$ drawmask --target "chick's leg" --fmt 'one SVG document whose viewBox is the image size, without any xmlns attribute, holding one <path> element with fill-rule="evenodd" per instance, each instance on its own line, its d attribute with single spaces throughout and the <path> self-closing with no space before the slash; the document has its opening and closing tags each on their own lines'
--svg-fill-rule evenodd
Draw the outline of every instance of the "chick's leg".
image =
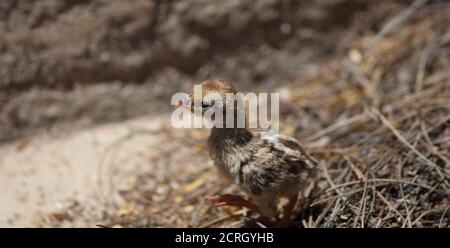
<svg viewBox="0 0 450 248">
<path fill-rule="evenodd" d="M 296 195 L 290 197 L 288 202 L 286 206 L 284 208 L 283 221 L 287 221 L 290 220 L 292 214 L 298 199 L 298 194 L 294 194 Z"/>
</svg>

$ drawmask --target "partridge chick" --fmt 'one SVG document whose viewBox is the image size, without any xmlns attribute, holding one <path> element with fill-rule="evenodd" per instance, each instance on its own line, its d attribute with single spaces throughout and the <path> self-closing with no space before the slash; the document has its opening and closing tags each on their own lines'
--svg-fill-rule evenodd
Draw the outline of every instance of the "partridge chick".
<svg viewBox="0 0 450 248">
<path fill-rule="evenodd" d="M 249 195 L 249 201 L 240 196 L 227 194 L 215 196 L 208 198 L 214 202 L 214 206 L 225 206 L 244 207 L 254 211 L 265 217 L 272 218 L 277 215 L 277 200 L 281 197 L 287 197 L 289 201 L 284 210 L 284 220 L 289 219 L 292 213 L 297 200 L 298 193 L 315 170 L 317 163 L 302 147 L 295 139 L 287 136 L 266 132 L 257 131 L 247 128 L 225 128 L 225 123 L 222 128 L 214 126 L 207 141 L 210 155 L 221 174 L 230 179 Z M 200 106 L 202 114 L 214 104 L 206 95 L 210 93 L 219 93 L 223 98 L 222 103 L 226 104 L 225 93 L 238 93 L 230 83 L 220 80 L 208 80 L 201 83 L 202 91 L 202 97 L 196 105 L 192 91 L 184 104 L 194 112 L 195 106 Z"/>
</svg>

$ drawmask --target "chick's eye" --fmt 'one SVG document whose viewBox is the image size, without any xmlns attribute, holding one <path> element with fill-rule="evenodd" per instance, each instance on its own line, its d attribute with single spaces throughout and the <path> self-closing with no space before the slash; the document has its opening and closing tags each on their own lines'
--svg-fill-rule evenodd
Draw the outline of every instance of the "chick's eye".
<svg viewBox="0 0 450 248">
<path fill-rule="evenodd" d="M 210 103 L 206 102 L 202 102 L 202 108 L 204 108 L 205 109 L 210 107 L 211 106 Z"/>
</svg>

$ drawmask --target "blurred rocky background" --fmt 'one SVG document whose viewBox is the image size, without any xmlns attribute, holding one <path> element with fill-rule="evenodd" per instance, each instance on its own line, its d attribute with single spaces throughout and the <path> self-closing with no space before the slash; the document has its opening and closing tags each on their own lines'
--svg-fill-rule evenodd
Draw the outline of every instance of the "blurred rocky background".
<svg viewBox="0 0 450 248">
<path fill-rule="evenodd" d="M 288 82 L 302 83 L 317 73 L 323 64 L 335 57 L 347 52 L 356 38 L 372 35 L 381 28 L 386 18 L 408 5 L 403 1 L 384 1 L 381 9 L 378 1 L 353 1 L 337 0 L 325 1 L 261 0 L 257 1 L 235 0 L 226 1 L 188 0 L 179 1 L 153 0 L 124 1 L 120 0 L 44 0 L 40 1 L 20 0 L 3 0 L 0 5 L 0 141 L 6 141 L 65 124 L 71 128 L 88 126 L 97 123 L 120 120 L 167 109 L 170 95 L 206 78 L 221 78 L 232 81 L 242 90 L 262 86 L 272 88 Z"/>
</svg>

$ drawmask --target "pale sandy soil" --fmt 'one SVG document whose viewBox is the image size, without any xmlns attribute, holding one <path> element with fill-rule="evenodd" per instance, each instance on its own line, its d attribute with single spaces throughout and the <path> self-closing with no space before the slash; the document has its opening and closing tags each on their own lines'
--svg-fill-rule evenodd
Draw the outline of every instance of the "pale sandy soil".
<svg viewBox="0 0 450 248">
<path fill-rule="evenodd" d="M 132 130 L 144 129 L 157 131 L 161 124 L 169 120 L 167 116 L 142 118 L 115 124 L 110 124 L 57 136 L 39 136 L 0 147 L 0 168 L 2 172 L 0 178 L 0 227 L 26 227 L 41 226 L 44 220 L 49 221 L 48 218 L 61 218 L 56 214 L 52 215 L 47 213 L 57 212 L 66 208 L 72 208 L 76 205 L 82 205 L 84 212 L 88 211 L 90 216 L 97 216 L 90 218 L 74 218 L 67 226 L 95 226 L 96 219 L 100 216 L 104 201 L 103 192 L 110 196 L 114 196 L 99 183 L 99 165 L 105 150 L 118 140 L 124 137 Z M 120 149 L 120 153 L 129 154 L 143 153 L 155 145 L 157 132 L 154 134 L 148 133 L 136 142 L 129 142 Z M 142 156 L 133 156 L 133 161 L 121 161 L 119 170 L 136 165 Z M 115 154 L 118 160 L 120 162 L 120 154 Z"/>
</svg>

